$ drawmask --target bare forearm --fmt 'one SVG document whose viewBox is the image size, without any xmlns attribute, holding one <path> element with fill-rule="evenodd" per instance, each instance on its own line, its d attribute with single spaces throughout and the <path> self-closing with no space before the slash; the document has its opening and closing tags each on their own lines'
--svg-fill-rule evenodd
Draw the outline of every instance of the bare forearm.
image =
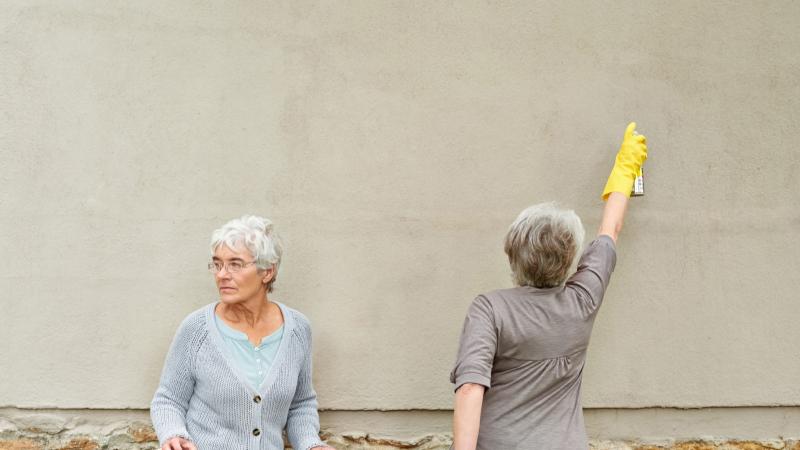
<svg viewBox="0 0 800 450">
<path fill-rule="evenodd" d="M 454 436 L 454 450 L 474 450 L 477 444 L 477 440 L 480 424 L 480 418 L 485 387 L 477 384 L 467 383 L 456 390 L 453 422 Z"/>
<path fill-rule="evenodd" d="M 612 192 L 608 197 L 604 209 L 600 227 L 598 231 L 598 236 L 603 235 L 608 235 L 616 242 L 623 225 L 623 222 L 629 199 L 627 195 L 617 192 Z"/>
</svg>

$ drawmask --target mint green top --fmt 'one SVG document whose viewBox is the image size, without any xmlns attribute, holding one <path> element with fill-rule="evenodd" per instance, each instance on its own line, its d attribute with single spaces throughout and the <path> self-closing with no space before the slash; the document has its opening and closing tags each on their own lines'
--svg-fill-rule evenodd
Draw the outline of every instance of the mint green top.
<svg viewBox="0 0 800 450">
<path fill-rule="evenodd" d="M 265 378 L 276 356 L 284 333 L 283 325 L 273 333 L 263 338 L 259 346 L 254 347 L 245 333 L 234 329 L 227 324 L 214 313 L 215 323 L 223 339 L 229 357 L 245 377 L 253 389 L 258 390 Z"/>
</svg>

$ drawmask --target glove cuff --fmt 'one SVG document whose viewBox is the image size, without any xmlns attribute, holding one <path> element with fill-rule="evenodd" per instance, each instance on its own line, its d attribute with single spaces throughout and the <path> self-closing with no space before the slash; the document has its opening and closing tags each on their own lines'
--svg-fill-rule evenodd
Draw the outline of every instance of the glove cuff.
<svg viewBox="0 0 800 450">
<path fill-rule="evenodd" d="M 606 201 L 611 192 L 618 192 L 630 197 L 636 176 L 636 174 L 628 170 L 621 170 L 617 167 L 615 167 L 610 174 L 604 189 L 602 196 L 602 201 Z"/>
</svg>

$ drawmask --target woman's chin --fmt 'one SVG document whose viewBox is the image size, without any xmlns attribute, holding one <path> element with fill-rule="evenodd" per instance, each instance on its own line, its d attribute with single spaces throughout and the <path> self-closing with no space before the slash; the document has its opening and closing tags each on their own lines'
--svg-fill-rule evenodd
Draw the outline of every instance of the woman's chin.
<svg viewBox="0 0 800 450">
<path fill-rule="evenodd" d="M 233 304 L 240 303 L 241 299 L 237 296 L 229 294 L 221 293 L 219 298 L 222 303 L 229 304 Z"/>
</svg>

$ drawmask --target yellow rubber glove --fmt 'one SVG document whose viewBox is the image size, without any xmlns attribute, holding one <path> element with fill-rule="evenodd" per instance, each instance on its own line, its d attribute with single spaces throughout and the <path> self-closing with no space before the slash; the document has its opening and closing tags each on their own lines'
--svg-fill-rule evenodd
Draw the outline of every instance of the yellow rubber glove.
<svg viewBox="0 0 800 450">
<path fill-rule="evenodd" d="M 644 162 L 647 158 L 646 136 L 635 134 L 636 123 L 632 122 L 627 126 L 621 147 L 616 157 L 615 164 L 610 174 L 601 198 L 605 201 L 612 192 L 620 192 L 630 197 L 636 175 L 641 173 L 641 168 Z"/>
</svg>

